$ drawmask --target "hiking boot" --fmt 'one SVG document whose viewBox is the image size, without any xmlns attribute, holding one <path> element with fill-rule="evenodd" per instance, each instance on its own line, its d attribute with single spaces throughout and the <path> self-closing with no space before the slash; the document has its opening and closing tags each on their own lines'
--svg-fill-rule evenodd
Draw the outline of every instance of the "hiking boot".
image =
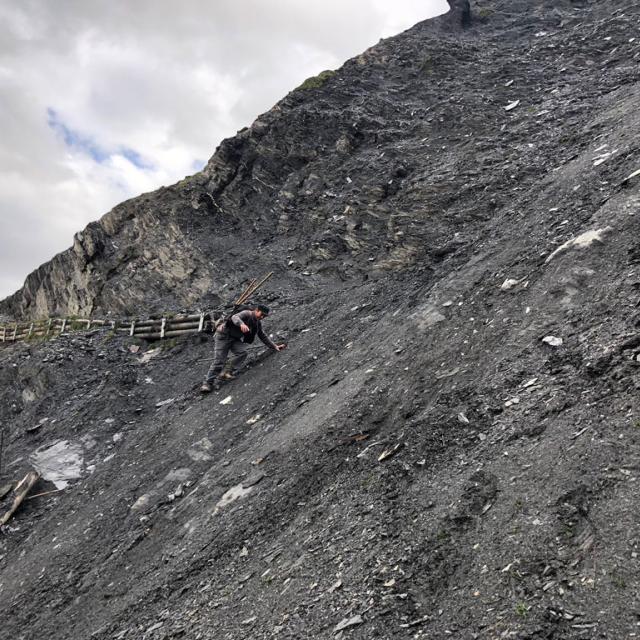
<svg viewBox="0 0 640 640">
<path fill-rule="evenodd" d="M 237 377 L 236 376 L 229 372 L 223 372 L 225 373 L 221 373 L 218 377 L 219 380 L 224 380 L 228 381 L 233 380 Z"/>
<path fill-rule="evenodd" d="M 203 383 L 200 389 L 201 393 L 206 394 L 206 393 L 210 393 L 212 390 L 212 388 L 210 384 L 206 382 L 204 383 Z"/>
</svg>

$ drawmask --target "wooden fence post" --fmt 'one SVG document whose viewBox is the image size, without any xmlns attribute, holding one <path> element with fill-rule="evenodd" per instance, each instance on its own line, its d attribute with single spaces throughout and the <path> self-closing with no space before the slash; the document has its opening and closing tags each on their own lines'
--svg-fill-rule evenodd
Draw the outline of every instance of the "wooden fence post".
<svg viewBox="0 0 640 640">
<path fill-rule="evenodd" d="M 115 332 L 126 327 L 125 331 L 132 337 L 136 337 L 136 332 L 145 337 L 157 339 L 204 332 L 210 318 L 209 314 L 202 310 L 194 314 L 180 315 L 174 318 L 163 317 L 159 320 L 137 320 L 128 321 L 86 318 L 79 319 L 61 318 L 50 317 L 46 320 L 21 324 L 16 322 L 11 325 L 0 325 L 0 342 L 14 342 L 20 340 L 28 340 L 34 336 L 47 337 L 51 335 L 61 335 L 75 329 L 85 322 L 87 331 L 93 326 L 109 326 Z"/>
</svg>

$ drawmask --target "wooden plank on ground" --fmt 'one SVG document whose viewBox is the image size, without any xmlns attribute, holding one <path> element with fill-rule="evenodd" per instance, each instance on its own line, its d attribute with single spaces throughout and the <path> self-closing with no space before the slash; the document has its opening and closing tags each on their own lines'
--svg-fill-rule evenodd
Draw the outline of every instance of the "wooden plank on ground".
<svg viewBox="0 0 640 640">
<path fill-rule="evenodd" d="M 0 505 L 0 526 L 5 525 L 19 507 L 33 486 L 40 477 L 38 473 L 34 471 L 30 471 L 17 485 L 9 495 L 6 501 L 7 505 Z"/>
</svg>

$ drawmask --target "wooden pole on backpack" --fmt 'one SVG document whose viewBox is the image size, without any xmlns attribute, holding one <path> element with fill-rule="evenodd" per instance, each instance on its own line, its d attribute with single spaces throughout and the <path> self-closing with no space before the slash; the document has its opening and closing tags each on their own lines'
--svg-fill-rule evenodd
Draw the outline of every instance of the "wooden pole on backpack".
<svg viewBox="0 0 640 640">
<path fill-rule="evenodd" d="M 239 299 L 236 304 L 242 304 L 247 301 L 249 297 L 255 293 L 273 274 L 273 272 L 269 272 L 263 279 L 258 282 L 254 280 L 252 283 Z"/>
<path fill-rule="evenodd" d="M 241 294 L 234 304 L 236 306 L 244 303 L 250 294 L 257 281 L 256 279 L 252 279 L 247 287 Z"/>
</svg>

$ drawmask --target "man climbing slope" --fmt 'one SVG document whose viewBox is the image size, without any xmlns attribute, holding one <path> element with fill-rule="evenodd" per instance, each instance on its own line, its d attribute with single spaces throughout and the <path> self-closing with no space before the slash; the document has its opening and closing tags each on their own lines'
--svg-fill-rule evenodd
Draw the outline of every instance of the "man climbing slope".
<svg viewBox="0 0 640 640">
<path fill-rule="evenodd" d="M 251 344 L 257 335 L 264 344 L 276 351 L 280 351 L 285 348 L 285 344 L 276 344 L 272 342 L 262 329 L 261 319 L 269 315 L 269 308 L 264 305 L 258 305 L 253 309 L 247 309 L 233 315 L 220 325 L 216 331 L 214 341 L 215 348 L 214 355 L 214 360 L 208 371 L 201 389 L 202 393 L 207 393 L 216 388 L 222 380 L 231 380 L 235 378 L 235 374 L 247 357 L 247 344 Z M 229 352 L 234 355 L 225 368 L 225 365 Z"/>
</svg>

